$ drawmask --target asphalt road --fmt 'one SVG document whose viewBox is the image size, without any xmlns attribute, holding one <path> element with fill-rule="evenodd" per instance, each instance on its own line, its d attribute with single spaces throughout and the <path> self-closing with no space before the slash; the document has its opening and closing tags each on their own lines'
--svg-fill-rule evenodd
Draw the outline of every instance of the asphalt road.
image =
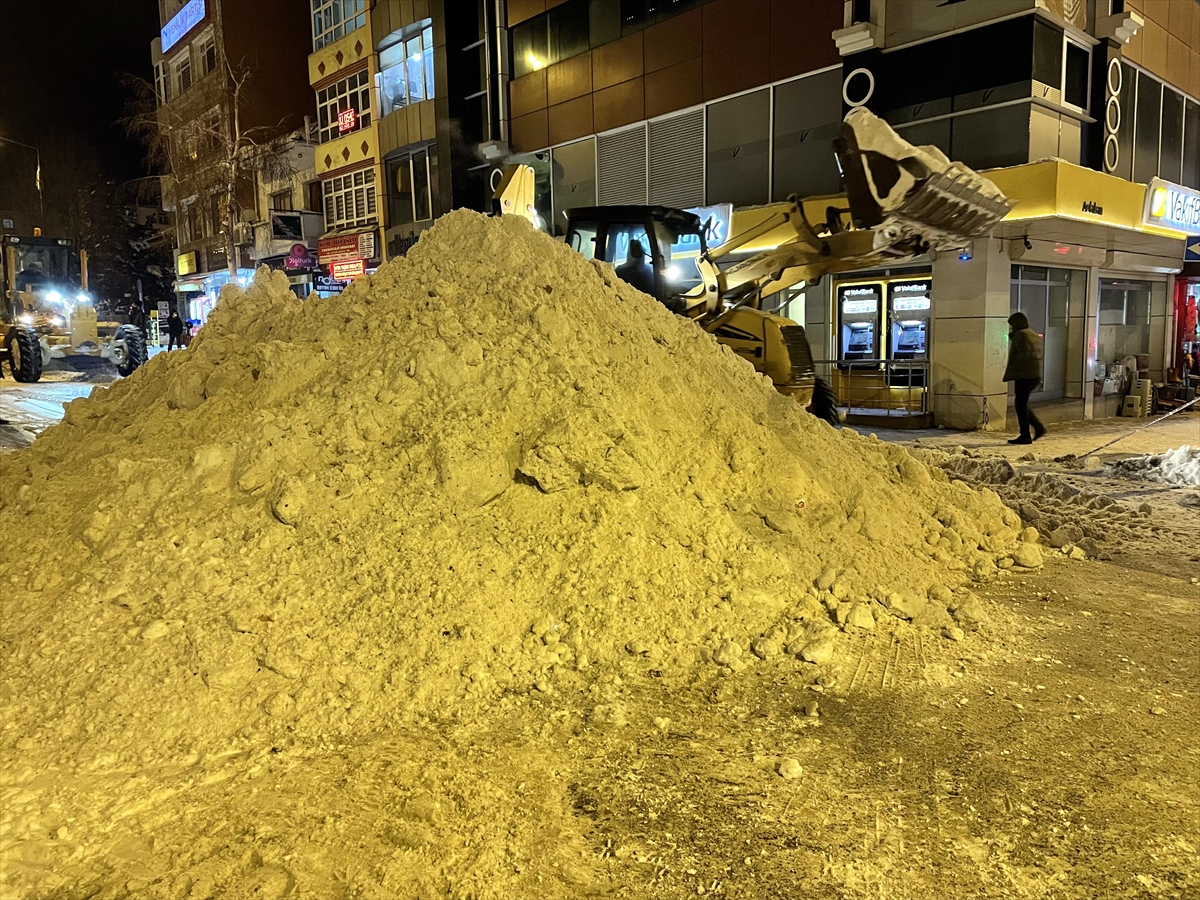
<svg viewBox="0 0 1200 900">
<path fill-rule="evenodd" d="M 0 439 L 0 450 L 18 449 L 28 445 L 40 431 L 58 422 L 64 414 L 64 405 L 74 399 L 87 396 L 94 388 L 104 390 L 103 386 L 85 381 L 46 380 L 35 384 L 19 384 L 6 377 L 0 381 Z"/>
</svg>

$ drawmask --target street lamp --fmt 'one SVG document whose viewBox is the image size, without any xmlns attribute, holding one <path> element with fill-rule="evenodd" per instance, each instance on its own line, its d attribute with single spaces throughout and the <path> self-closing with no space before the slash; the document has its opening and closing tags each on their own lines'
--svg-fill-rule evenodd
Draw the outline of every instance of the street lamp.
<svg viewBox="0 0 1200 900">
<path fill-rule="evenodd" d="M 35 181 L 39 197 L 39 214 L 40 218 L 44 219 L 44 206 L 41 180 L 40 159 L 40 151 L 36 146 L 30 145 L 4 137 L 0 137 L 0 143 L 8 143 L 34 150 L 36 157 L 36 172 Z"/>
</svg>

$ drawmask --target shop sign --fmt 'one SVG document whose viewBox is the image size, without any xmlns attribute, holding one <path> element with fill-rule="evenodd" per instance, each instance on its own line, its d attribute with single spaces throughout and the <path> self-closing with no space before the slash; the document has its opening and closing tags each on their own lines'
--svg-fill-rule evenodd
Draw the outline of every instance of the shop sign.
<svg viewBox="0 0 1200 900">
<path fill-rule="evenodd" d="M 306 245 L 297 243 L 293 245 L 284 261 L 284 272 L 290 275 L 297 275 L 310 274 L 318 268 L 319 264 L 317 259 Z"/>
<path fill-rule="evenodd" d="M 176 275 L 183 276 L 197 272 L 197 255 L 195 251 L 179 254 L 176 261 Z"/>
<path fill-rule="evenodd" d="M 371 231 L 357 234 L 339 235 L 320 239 L 318 243 L 318 257 L 322 266 L 340 260 L 359 259 L 370 259 L 375 257 L 375 233 Z"/>
<path fill-rule="evenodd" d="M 274 212 L 270 213 L 271 221 L 272 240 L 298 241 L 303 239 L 302 221 L 300 212 Z"/>
<path fill-rule="evenodd" d="M 730 235 L 730 225 L 733 213 L 733 205 L 727 203 L 701 207 L 689 208 L 685 211 L 697 214 L 705 228 L 705 243 L 710 250 L 722 245 L 727 241 Z"/>
<path fill-rule="evenodd" d="M 331 274 L 334 279 L 343 282 L 352 280 L 353 278 L 365 275 L 365 259 L 357 259 L 355 260 L 344 260 L 336 261 L 331 264 Z"/>
<path fill-rule="evenodd" d="M 1200 236 L 1189 238 L 1186 240 L 1184 262 L 1200 262 Z"/>
<path fill-rule="evenodd" d="M 1200 192 L 1175 184 L 1154 177 L 1147 190 L 1144 222 L 1149 225 L 1200 235 Z"/>
<path fill-rule="evenodd" d="M 172 47 L 203 19 L 205 15 L 205 0 L 191 0 L 181 8 L 179 12 L 161 28 L 161 52 L 165 54 Z"/>
<path fill-rule="evenodd" d="M 316 272 L 313 277 L 313 284 L 314 290 L 324 293 L 339 294 L 344 290 L 346 284 L 333 278 L 330 274 L 323 272 Z"/>
<path fill-rule="evenodd" d="M 344 133 L 352 130 L 356 127 L 357 121 L 357 112 L 352 108 L 341 110 L 338 114 L 338 127 L 339 133 Z"/>
<path fill-rule="evenodd" d="M 170 304 L 166 301 L 157 301 L 157 311 L 159 319 L 165 322 L 169 316 L 170 312 Z"/>
<path fill-rule="evenodd" d="M 847 299 L 843 300 L 842 307 L 843 314 L 859 314 L 876 312 L 878 307 L 878 298 L 854 300 Z"/>
<path fill-rule="evenodd" d="M 892 310 L 897 311 L 905 311 L 928 310 L 931 306 L 930 294 L 931 282 L 924 279 L 924 281 L 909 283 L 891 284 L 890 289 L 892 293 Z"/>
</svg>

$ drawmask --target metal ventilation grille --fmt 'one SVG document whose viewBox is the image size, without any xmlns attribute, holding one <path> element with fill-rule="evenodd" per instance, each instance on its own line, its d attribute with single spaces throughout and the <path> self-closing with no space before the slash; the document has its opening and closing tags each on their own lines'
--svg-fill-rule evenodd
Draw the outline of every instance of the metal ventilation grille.
<svg viewBox="0 0 1200 900">
<path fill-rule="evenodd" d="M 1031 93 L 1033 97 L 1042 99 L 1050 102 L 1054 104 L 1059 104 L 1062 102 L 1061 89 L 1057 87 L 1053 87 L 1036 80 L 1032 80 Z"/>
<path fill-rule="evenodd" d="M 616 133 L 597 136 L 598 173 L 598 203 L 603 206 L 616 205 L 646 205 L 646 132 L 643 124 Z"/>
<path fill-rule="evenodd" d="M 704 167 L 704 110 L 698 109 L 683 114 L 649 123 L 649 189 L 650 203 L 682 208 L 703 206 L 705 202 Z"/>
</svg>

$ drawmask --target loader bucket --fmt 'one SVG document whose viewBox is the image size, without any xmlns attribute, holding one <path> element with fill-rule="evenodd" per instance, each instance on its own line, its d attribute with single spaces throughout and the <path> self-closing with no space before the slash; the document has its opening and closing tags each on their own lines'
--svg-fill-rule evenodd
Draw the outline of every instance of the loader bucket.
<svg viewBox="0 0 1200 900">
<path fill-rule="evenodd" d="M 934 146 L 915 146 L 903 140 L 886 122 L 864 109 L 854 109 L 846 116 L 834 146 L 842 171 L 855 228 L 876 230 L 875 248 L 881 250 L 903 246 L 921 252 L 931 249 L 949 250 L 959 248 L 972 239 L 986 235 L 1007 213 L 1011 204 L 993 182 L 962 164 L 951 161 Z"/>
</svg>

